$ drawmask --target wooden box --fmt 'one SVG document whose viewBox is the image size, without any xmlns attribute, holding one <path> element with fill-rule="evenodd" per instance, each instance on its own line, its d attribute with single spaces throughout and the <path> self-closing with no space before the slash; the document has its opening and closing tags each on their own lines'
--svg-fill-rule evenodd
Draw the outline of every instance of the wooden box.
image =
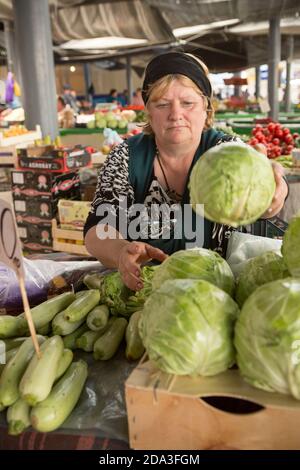
<svg viewBox="0 0 300 470">
<path fill-rule="evenodd" d="M 136 367 L 127 380 L 125 386 L 125 390 L 128 418 L 130 445 L 132 449 L 155 450 L 173 450 L 232 449 L 300 449 L 300 402 L 289 396 L 261 391 L 248 385 L 241 377 L 238 370 L 230 370 L 213 377 L 203 377 L 173 376 L 160 371 L 148 360 Z"/>
<path fill-rule="evenodd" d="M 83 231 L 77 230 L 72 230 L 62 229 L 59 227 L 57 225 L 56 219 L 52 219 L 52 223 L 53 251 L 59 251 L 76 254 L 85 255 L 89 255 L 84 245 L 83 236 Z"/>
</svg>

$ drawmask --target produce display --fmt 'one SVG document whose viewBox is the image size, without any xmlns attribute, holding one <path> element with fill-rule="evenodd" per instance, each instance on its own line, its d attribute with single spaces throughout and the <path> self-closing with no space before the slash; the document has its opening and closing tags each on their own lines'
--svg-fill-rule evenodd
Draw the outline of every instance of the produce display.
<svg viewBox="0 0 300 470">
<path fill-rule="evenodd" d="M 104 129 L 102 128 L 121 129 L 125 129 L 128 127 L 128 123 L 135 120 L 136 115 L 134 111 L 127 110 L 121 111 L 120 110 L 112 111 L 100 110 L 95 112 L 94 119 L 87 122 L 87 128 L 93 129 L 95 128 Z"/>
<path fill-rule="evenodd" d="M 290 222 L 286 232 L 283 240 L 282 251 L 283 256 L 290 272 L 293 276 L 300 277 L 300 213 L 294 216 Z"/>
<path fill-rule="evenodd" d="M 202 155 L 193 168 L 191 173 L 189 185 L 191 204 L 194 210 L 211 221 L 236 227 L 249 224 L 257 220 L 270 207 L 275 191 L 275 181 L 271 164 L 264 154 L 258 152 L 247 145 L 233 142 L 218 145 L 210 149 Z"/>
<path fill-rule="evenodd" d="M 50 432 L 62 426 L 78 402 L 88 376 L 87 363 L 78 357 L 77 349 L 88 352 L 92 361 L 110 361 L 124 344 L 123 354 L 129 361 L 138 360 L 145 352 L 158 368 L 165 372 L 177 375 L 211 376 L 227 370 L 236 363 L 243 378 L 252 385 L 266 390 L 289 394 L 300 400 L 299 354 L 297 349 L 300 335 L 300 261 L 299 254 L 299 216 L 294 218 L 284 236 L 282 253 L 267 252 L 245 263 L 244 269 L 235 281 L 228 263 L 212 251 L 201 249 L 180 251 L 170 256 L 159 266 L 146 266 L 142 267 L 143 289 L 135 293 L 125 286 L 118 271 L 103 274 L 89 273 L 84 277 L 85 290 L 60 294 L 31 309 L 41 351 L 41 358 L 36 357 L 24 314 L 16 316 L 0 315 L 0 338 L 5 344 L 7 364 L 0 366 L 0 410 L 6 412 L 9 434 L 18 435 L 30 426 L 41 432 Z"/>
<path fill-rule="evenodd" d="M 290 155 L 294 147 L 300 146 L 299 133 L 294 133 L 292 134 L 288 128 L 281 125 L 280 123 L 271 122 L 264 126 L 258 124 L 253 128 L 252 133 L 252 138 L 248 142 L 249 145 L 253 146 L 259 143 L 263 144 L 267 149 L 267 154 L 269 158 L 273 159 L 278 157 L 282 155 Z"/>
</svg>

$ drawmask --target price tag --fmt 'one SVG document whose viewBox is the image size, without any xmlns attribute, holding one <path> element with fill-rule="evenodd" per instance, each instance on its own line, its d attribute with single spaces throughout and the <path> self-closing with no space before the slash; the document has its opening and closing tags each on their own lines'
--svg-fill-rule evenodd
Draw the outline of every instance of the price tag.
<svg viewBox="0 0 300 470">
<path fill-rule="evenodd" d="M 22 258 L 22 252 L 20 242 L 17 233 L 13 215 L 10 205 L 0 198 L 0 261 L 15 271 L 19 282 L 21 292 L 25 315 L 36 352 L 40 358 L 40 353 L 39 344 L 37 340 L 36 333 L 25 288 L 24 275 L 24 270 Z"/>
</svg>

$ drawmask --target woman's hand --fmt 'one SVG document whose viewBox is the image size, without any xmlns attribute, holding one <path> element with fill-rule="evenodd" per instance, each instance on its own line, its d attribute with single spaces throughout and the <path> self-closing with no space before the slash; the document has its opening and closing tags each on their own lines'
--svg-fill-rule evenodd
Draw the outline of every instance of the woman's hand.
<svg viewBox="0 0 300 470">
<path fill-rule="evenodd" d="M 163 262 L 168 256 L 161 250 L 143 242 L 132 242 L 124 245 L 120 250 L 118 264 L 118 269 L 121 275 L 124 284 L 132 290 L 139 290 L 143 288 L 143 283 L 140 276 L 141 274 L 141 265 L 153 259 Z"/>
<path fill-rule="evenodd" d="M 278 163 L 272 162 L 273 171 L 276 185 L 275 193 L 271 205 L 267 211 L 263 214 L 261 218 L 265 218 L 265 219 L 273 217 L 279 213 L 283 206 L 288 193 L 288 187 L 286 182 L 283 177 L 284 173 L 284 168 Z M 264 145 L 259 143 L 254 146 L 257 151 L 267 155 L 267 149 Z"/>
<path fill-rule="evenodd" d="M 263 214 L 262 218 L 266 218 L 265 219 L 273 217 L 279 213 L 283 206 L 288 193 L 288 187 L 286 182 L 283 177 L 284 173 L 283 166 L 278 163 L 272 161 L 272 164 L 276 186 L 275 193 L 271 205 L 267 211 Z"/>
</svg>

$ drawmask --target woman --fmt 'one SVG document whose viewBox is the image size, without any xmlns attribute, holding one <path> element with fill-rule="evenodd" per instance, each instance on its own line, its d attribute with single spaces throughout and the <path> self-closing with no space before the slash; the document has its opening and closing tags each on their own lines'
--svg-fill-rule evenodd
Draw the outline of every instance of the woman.
<svg viewBox="0 0 300 470">
<path fill-rule="evenodd" d="M 197 58 L 189 54 L 178 52 L 171 52 L 154 58 L 147 66 L 143 86 L 143 97 L 149 118 L 142 134 L 130 138 L 113 149 L 100 173 L 95 197 L 85 227 L 85 243 L 89 252 L 103 263 L 106 267 L 118 269 L 125 284 L 133 290 L 140 290 L 143 286 L 140 276 L 142 264 L 152 259 L 162 262 L 169 253 L 185 248 L 187 241 L 183 235 L 179 238 L 174 235 L 186 223 L 178 220 L 176 209 L 189 207 L 188 179 L 193 165 L 204 152 L 218 143 L 237 139 L 212 129 L 213 117 L 213 110 L 211 106 L 212 90 L 206 66 Z M 225 255 L 226 238 L 231 229 L 205 220 L 204 227 L 204 247 L 215 249 Z M 280 211 L 288 192 L 287 185 L 282 176 L 278 165 L 274 170 L 277 188 L 275 195 L 266 217 L 272 217 Z M 136 204 L 139 204 L 140 214 L 136 213 Z M 192 226 L 197 215 L 193 214 Z M 170 210 L 160 211 L 161 207 Z"/>
</svg>

